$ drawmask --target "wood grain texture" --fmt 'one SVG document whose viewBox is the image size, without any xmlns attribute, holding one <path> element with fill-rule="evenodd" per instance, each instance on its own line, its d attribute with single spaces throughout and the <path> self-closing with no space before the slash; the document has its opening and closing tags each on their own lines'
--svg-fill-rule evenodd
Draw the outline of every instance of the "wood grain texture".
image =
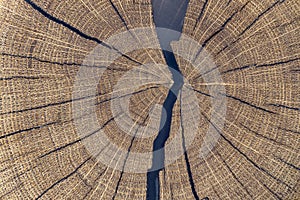
<svg viewBox="0 0 300 200">
<path fill-rule="evenodd" d="M 201 114 L 200 127 L 193 142 L 182 156 L 159 172 L 160 199 L 193 199 L 197 196 L 201 199 L 274 199 L 295 200 L 300 199 L 300 66 L 300 0 L 190 0 L 184 22 L 183 33 L 198 42 L 211 56 L 217 67 L 203 71 L 206 75 L 217 70 L 223 79 L 223 83 L 206 83 L 199 74 L 193 73 L 193 66 L 177 55 L 176 59 L 182 73 L 192 85 L 196 94 Z M 147 173 L 131 173 L 123 172 L 103 164 L 88 152 L 77 133 L 72 113 L 72 97 L 73 87 L 77 73 L 87 55 L 98 45 L 108 48 L 115 48 L 105 43 L 106 39 L 114 35 L 134 28 L 145 27 L 153 27 L 151 0 L 67 0 L 63 1 L 29 0 L 0 0 L 0 169 L 0 199 L 146 199 Z M 121 148 L 137 152 L 151 151 L 155 136 L 144 139 L 135 138 L 119 129 L 109 108 L 113 87 L 126 71 L 148 62 L 165 63 L 162 52 L 153 49 L 135 51 L 125 54 L 117 52 L 122 56 L 113 63 L 105 73 L 98 87 L 97 108 L 99 124 L 111 140 Z M 146 126 L 149 122 L 148 110 L 155 104 L 162 104 L 168 92 L 167 88 L 153 84 L 140 89 L 130 98 L 130 112 L 133 119 L 141 126 Z M 224 127 L 210 119 L 212 108 L 209 91 L 213 84 L 222 84 L 227 92 L 221 94 L 227 101 L 227 110 Z M 209 125 L 222 137 L 207 157 L 201 158 L 198 153 Z M 180 127 L 181 109 L 181 102 L 177 100 L 173 108 L 172 123 L 169 142 Z M 185 150 L 185 140 L 183 132 L 181 140 Z"/>
</svg>

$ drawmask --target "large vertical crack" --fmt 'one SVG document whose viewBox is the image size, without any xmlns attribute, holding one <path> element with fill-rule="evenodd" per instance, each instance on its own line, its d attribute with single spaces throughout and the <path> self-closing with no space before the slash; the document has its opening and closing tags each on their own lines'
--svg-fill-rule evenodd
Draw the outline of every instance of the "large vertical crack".
<svg viewBox="0 0 300 200">
<path fill-rule="evenodd" d="M 181 89 L 183 85 L 183 78 L 176 60 L 175 56 L 173 52 L 166 50 L 168 49 L 172 49 L 170 43 L 174 40 L 179 40 L 181 34 L 179 34 L 174 37 L 165 37 L 164 32 L 157 31 L 158 39 L 159 40 L 163 55 L 166 62 L 172 75 L 172 78 L 174 82 L 168 93 L 167 97 L 163 104 L 163 107 L 166 112 L 162 112 L 167 116 L 162 116 L 161 119 L 165 119 L 165 121 L 161 121 L 160 126 L 160 130 L 158 134 L 153 143 L 153 151 L 152 164 L 151 168 L 147 171 L 147 199 L 150 200 L 155 199 L 155 200 L 160 198 L 159 171 L 163 168 L 165 159 L 164 151 L 164 147 L 166 142 L 169 137 L 170 133 L 172 118 L 172 111 L 177 99 L 178 94 Z M 165 28 L 173 30 L 181 33 L 182 31 L 184 18 L 187 10 L 188 1 L 172 0 L 174 1 L 168 0 L 163 1 L 155 0 L 151 0 L 152 7 L 154 23 L 157 28 Z"/>
</svg>

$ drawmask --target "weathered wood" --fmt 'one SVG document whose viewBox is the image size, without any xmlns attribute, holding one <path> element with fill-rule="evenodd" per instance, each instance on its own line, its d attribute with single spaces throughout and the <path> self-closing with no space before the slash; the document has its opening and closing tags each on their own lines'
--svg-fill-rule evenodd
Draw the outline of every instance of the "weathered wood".
<svg viewBox="0 0 300 200">
<path fill-rule="evenodd" d="M 129 134 L 117 126 L 116 119 L 125 113 L 122 109 L 116 117 L 111 110 L 111 102 L 131 95 L 129 109 L 131 119 L 141 129 L 147 127 L 152 131 L 150 111 L 155 104 L 163 105 L 170 89 L 153 82 L 123 96 L 113 97 L 112 93 L 119 80 L 129 71 L 147 63 L 166 64 L 163 52 L 157 49 L 141 49 L 126 53 L 105 41 L 110 37 L 128 30 L 133 38 L 138 38 L 131 29 L 154 26 L 151 0 L 67 0 L 63 1 L 27 0 L 0 0 L 0 193 L 0 199 L 146 199 L 147 187 L 147 173 L 135 173 L 119 170 L 114 166 L 108 166 L 98 160 L 96 156 L 87 150 L 84 141 L 94 137 L 103 130 L 109 140 L 121 149 L 129 152 L 120 164 L 123 169 L 132 162 L 129 158 L 131 152 L 151 152 L 157 133 L 145 138 L 139 138 L 133 133 Z M 174 52 L 180 71 L 197 97 L 197 103 L 179 97 L 174 104 L 171 122 L 170 135 L 165 144 L 169 144 L 180 130 L 180 148 L 171 150 L 184 152 L 178 159 L 158 172 L 160 199 L 285 199 L 300 199 L 300 161 L 299 157 L 300 125 L 300 0 L 190 0 L 184 21 L 182 34 L 188 36 L 203 46 L 197 49 L 192 46 L 186 49 L 197 60 L 205 50 L 210 56 L 216 66 L 211 66 L 203 60 L 201 73 L 189 62 Z M 73 102 L 86 102 L 94 100 L 97 110 L 98 128 L 82 137 L 78 134 L 73 112 Z M 107 68 L 97 86 L 95 95 L 73 99 L 73 94 L 76 77 L 81 66 L 91 70 Z M 182 114 L 182 104 L 199 105 L 200 119 L 192 144 L 188 145 Z M 97 45 L 108 49 L 121 56 L 109 66 L 84 64 L 84 60 Z M 215 145 L 204 158 L 200 156 L 201 147 L 209 127 L 220 137 Z M 227 108 L 225 118 L 212 105 L 213 100 L 221 97 L 227 100 Z M 222 82 L 208 82 L 203 77 L 210 77 L 217 73 L 222 78 Z M 220 84 L 226 91 L 211 95 L 209 90 Z M 109 145 L 104 145 L 97 153 L 105 152 Z M 161 123 L 156 116 L 152 125 Z M 210 119 L 214 112 L 217 119 Z M 188 116 L 192 122 L 192 111 Z M 144 165 L 151 166 L 151 162 Z"/>
</svg>

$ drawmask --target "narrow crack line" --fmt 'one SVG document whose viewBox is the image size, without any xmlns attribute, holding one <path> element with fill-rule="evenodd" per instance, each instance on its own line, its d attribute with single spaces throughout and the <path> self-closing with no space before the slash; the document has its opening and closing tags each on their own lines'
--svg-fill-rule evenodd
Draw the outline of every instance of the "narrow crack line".
<svg viewBox="0 0 300 200">
<path fill-rule="evenodd" d="M 279 200 L 283 200 L 280 196 L 269 188 L 266 184 L 262 183 L 263 186 L 273 195 Z"/>
<path fill-rule="evenodd" d="M 298 73 L 296 72 L 300 72 L 300 69 L 293 69 L 289 71 L 293 73 L 294 72 Z"/>
<path fill-rule="evenodd" d="M 63 66 L 74 66 L 83 67 L 96 68 L 109 70 L 124 71 L 128 71 L 128 69 L 117 68 L 109 66 L 103 66 L 89 65 L 77 63 L 70 63 L 66 62 L 60 63 L 62 62 L 56 62 L 45 60 L 40 59 L 35 57 L 22 55 L 11 54 L 5 53 L 1 53 L 1 55 L 5 56 L 9 56 L 11 57 L 27 59 L 34 60 L 38 61 L 38 62 L 51 64 Z M 0 80 L 9 80 L 18 78 L 29 79 L 36 79 L 45 78 L 49 78 L 49 76 L 31 77 L 33 76 L 14 76 L 12 77 L 8 77 L 0 78 Z"/>
<path fill-rule="evenodd" d="M 249 2 L 249 1 L 247 2 L 239 9 L 234 12 L 223 24 L 219 29 L 208 38 L 204 41 L 201 47 L 196 54 L 196 55 L 193 60 L 194 63 L 196 59 L 200 54 L 204 48 L 212 38 L 213 38 L 219 33 L 224 30 L 227 24 L 232 20 L 234 16 L 243 10 Z"/>
<path fill-rule="evenodd" d="M 190 184 L 193 195 L 196 200 L 200 200 L 200 199 L 195 188 L 195 184 L 194 182 L 192 173 L 187 152 L 185 141 L 184 131 L 182 115 L 182 91 L 180 91 L 180 122 L 182 137 L 182 149 L 183 147 L 185 161 Z"/>
<path fill-rule="evenodd" d="M 34 153 L 36 153 L 40 150 L 34 149 L 36 150 L 32 150 L 22 153 L 20 153 L 14 156 L 10 156 L 10 157 L 4 160 L 1 160 L 0 165 L 1 166 L 3 164 L 8 163 L 13 161 L 17 161 L 21 159 L 25 156 L 27 156 Z M 8 167 L 3 170 L 4 169 L 0 170 L 0 173 L 4 171 L 15 167 L 13 166 L 9 166 L 11 167 Z"/>
<path fill-rule="evenodd" d="M 89 115 L 93 114 L 91 113 L 87 113 L 89 114 L 84 114 L 78 117 L 70 119 L 71 120 L 63 120 L 65 121 L 58 120 L 53 122 L 38 126 L 25 129 L 20 130 L 12 133 L 7 134 L 3 136 L 0 136 L 1 137 L 5 138 L 6 137 L 7 137 L 17 134 L 24 132 L 25 132 L 37 129 L 43 128 L 51 125 L 58 124 L 62 124 L 71 122 L 77 119 L 81 119 L 79 118 Z M 0 138 L 1 140 L 2 138 Z"/>
<path fill-rule="evenodd" d="M 254 64 L 250 65 L 243 66 L 236 68 L 227 70 L 223 72 L 220 73 L 223 74 L 224 74 L 236 71 L 240 71 L 241 70 L 250 68 L 255 66 L 257 64 Z"/>
<path fill-rule="evenodd" d="M 0 185 L 1 188 L 5 187 L 5 184 L 12 182 L 13 182 L 17 179 L 18 179 L 22 176 L 28 172 L 33 170 L 42 164 L 38 164 L 35 166 L 31 167 L 28 169 L 20 173 L 17 173 L 17 175 L 11 177 L 6 180 L 6 182 Z"/>
<path fill-rule="evenodd" d="M 172 197 L 174 197 L 173 190 L 173 188 L 171 184 L 170 185 L 170 189 L 171 195 L 171 199 L 175 199 Z"/>
<path fill-rule="evenodd" d="M 300 108 L 297 108 L 284 105 L 276 104 L 270 103 L 272 104 L 267 104 L 269 105 L 277 107 L 284 108 L 297 111 L 300 111 Z"/>
<path fill-rule="evenodd" d="M 241 36 L 247 31 L 257 22 L 266 14 L 273 8 L 278 4 L 280 3 L 280 4 L 284 2 L 286 0 L 279 0 L 274 3 L 264 11 L 257 16 L 239 35 L 239 37 Z"/>
<path fill-rule="evenodd" d="M 13 188 L 7 192 L 0 196 L 0 199 L 6 199 L 4 197 L 14 192 L 18 189 L 22 187 L 20 186 L 24 186 L 23 185 L 22 181 L 21 183 L 17 183 L 15 187 L 14 185 Z"/>
<path fill-rule="evenodd" d="M 273 179 L 287 187 L 291 190 L 295 191 L 292 187 L 280 179 L 271 174 L 269 171 L 262 167 L 261 167 L 257 164 L 251 159 L 243 152 L 238 148 L 218 129 L 215 124 L 211 122 L 207 116 L 203 113 L 201 112 L 204 117 L 213 127 L 224 140 L 234 149 L 240 154 L 255 167 L 255 168 L 264 173 Z"/>
<path fill-rule="evenodd" d="M 210 40 L 220 32 L 225 29 L 226 26 L 234 16 L 235 15 L 240 12 L 247 6 L 250 1 L 247 2 L 238 10 L 231 15 L 225 22 L 217 32 L 216 32 L 212 35 L 205 41 L 204 40 L 205 47 L 209 41 Z M 221 66 L 218 66 L 214 67 L 208 71 L 201 74 L 202 75 L 197 76 L 194 78 L 193 79 L 193 80 L 197 79 L 201 76 L 203 76 L 220 67 Z M 198 57 L 204 48 L 204 46 L 202 46 L 197 52 L 195 57 L 194 57 L 193 61 L 194 63 L 197 57 Z"/>
<path fill-rule="evenodd" d="M 93 185 L 97 184 L 95 183 L 98 182 L 101 177 L 104 173 L 104 171 L 108 170 L 107 169 L 106 167 L 97 177 L 93 183 L 92 185 Z M 94 188 L 92 186 L 84 196 L 82 199 L 87 199 L 87 197 L 91 192 Z"/>
<path fill-rule="evenodd" d="M 76 167 L 74 171 L 71 172 L 71 173 L 64 177 L 54 183 L 40 194 L 36 199 L 37 200 L 41 198 L 49 191 L 57 185 L 66 180 L 73 175 L 88 161 L 92 158 L 91 156 L 83 162 L 77 167 Z"/>
<path fill-rule="evenodd" d="M 292 59 L 281 61 L 276 62 L 272 63 L 261 64 L 257 65 L 256 66 L 256 63 L 254 67 L 257 68 L 272 66 L 274 66 L 288 63 L 293 62 L 299 60 L 300 60 L 300 58 L 292 58 Z"/>
<path fill-rule="evenodd" d="M 156 89 L 160 87 L 158 86 L 150 86 L 152 87 L 148 87 L 144 89 L 131 93 L 119 96 L 115 96 L 109 99 L 102 100 L 94 104 L 96 105 L 106 102 L 116 99 L 126 97 L 132 95 L 138 94 L 149 90 L 152 89 Z"/>
<path fill-rule="evenodd" d="M 3 172 L 8 170 L 10 168 L 6 167 L 2 169 L 1 168 L 0 173 L 4 173 Z M 1 164 L 6 162 L 7 160 L 6 161 L 2 161 Z"/>
<path fill-rule="evenodd" d="M 203 92 L 199 90 L 193 88 L 190 90 L 192 90 L 200 94 L 205 96 L 214 98 L 215 97 L 211 95 Z M 190 88 L 189 87 L 189 89 L 190 89 Z"/>
<path fill-rule="evenodd" d="M 86 163 L 93 158 L 93 156 L 89 156 L 88 158 L 75 168 L 75 170 L 70 173 L 66 176 L 62 178 L 54 183 L 40 194 L 36 199 L 37 200 L 43 197 L 45 194 L 56 186 L 58 185 L 69 178 L 73 175 L 76 174 L 79 169 Z M 99 151 L 95 157 L 98 157 L 107 146 L 107 145 Z"/>
<path fill-rule="evenodd" d="M 205 1 L 202 8 L 200 13 L 197 19 L 193 29 L 193 31 L 194 33 L 196 28 L 199 24 L 200 20 L 202 17 L 207 6 L 208 2 L 208 0 L 205 0 Z"/>
<path fill-rule="evenodd" d="M 21 110 L 17 110 L 9 112 L 1 113 L 0 112 L 0 117 L 1 115 L 10 114 L 21 113 L 23 112 L 35 110 L 41 109 L 54 106 L 65 104 L 73 102 L 78 101 L 84 100 L 101 96 L 105 95 L 107 94 L 100 93 L 96 93 L 98 94 L 86 96 L 72 99 L 67 100 L 55 103 L 51 103 L 39 106 L 34 107 Z M 157 88 L 160 86 L 153 86 L 139 91 L 138 91 L 128 94 L 123 95 L 121 96 L 117 96 L 110 99 L 106 99 L 102 101 L 95 103 L 95 105 L 98 105 L 105 102 L 118 98 L 122 98 L 127 96 L 130 95 L 138 94 L 138 93 L 146 91 L 150 89 Z"/>
<path fill-rule="evenodd" d="M 116 13 L 124 25 L 127 30 L 129 31 L 128 25 L 127 24 L 125 20 L 122 16 L 117 8 L 112 1 L 113 0 L 109 0 L 110 3 Z"/>
<path fill-rule="evenodd" d="M 116 118 L 118 116 L 110 118 L 108 121 L 107 121 L 99 128 L 91 133 L 83 137 L 72 142 L 56 148 L 57 149 L 54 149 L 38 157 L 38 159 L 44 158 L 45 157 L 55 152 L 61 151 L 61 150 L 66 148 L 67 147 L 71 146 L 88 138 L 91 136 L 95 135 Z"/>
<path fill-rule="evenodd" d="M 70 120 L 60 121 L 56 121 L 47 123 L 43 125 L 41 125 L 34 127 L 29 128 L 20 130 L 10 133 L 0 136 L 0 140 L 1 139 L 15 135 L 20 133 L 29 131 L 42 128 L 48 126 L 59 123 L 65 123 L 70 122 L 76 119 L 74 118 Z M 103 101 L 99 103 L 96 104 L 98 104 L 115 99 L 115 98 L 119 98 L 124 97 L 128 95 L 132 95 L 131 94 L 127 94 L 125 95 L 109 99 L 105 101 Z M 158 86 L 152 86 L 154 87 L 150 87 L 144 90 L 138 91 L 133 94 L 136 94 L 142 92 L 150 88 L 158 88 Z M 76 118 L 78 118 L 91 114 L 90 112 L 89 114 L 85 114 L 79 117 Z"/>
<path fill-rule="evenodd" d="M 53 16 L 48 13 L 36 4 L 31 0 L 25 0 L 25 2 L 29 4 L 33 9 L 37 11 L 45 17 L 54 22 L 63 26 L 67 28 L 73 32 L 77 34 L 83 38 L 93 41 L 106 47 L 110 49 L 111 47 L 102 41 L 94 37 L 88 35 L 84 33 L 78 29 L 60 19 Z"/>
<path fill-rule="evenodd" d="M 254 108 L 268 113 L 273 114 L 278 114 L 274 112 L 260 107 L 252 104 L 236 97 L 226 94 L 220 93 L 222 95 L 237 101 L 239 101 L 239 102 Z"/>
<path fill-rule="evenodd" d="M 203 76 L 211 72 L 212 71 L 213 71 L 221 66 L 216 66 L 206 72 L 202 73 L 194 78 L 193 77 L 193 81 L 201 77 L 202 76 Z"/>
<path fill-rule="evenodd" d="M 134 135 L 131 140 L 130 144 L 127 150 L 127 154 L 126 154 L 124 162 L 122 168 L 120 176 L 118 180 L 117 185 L 115 189 L 114 194 L 112 198 L 112 200 L 114 200 L 118 192 L 119 187 L 124 173 L 126 163 L 129 156 L 129 154 L 133 145 L 134 140 L 136 135 L 138 131 L 138 129 L 137 129 Z M 142 124 L 144 124 L 146 122 L 147 118 L 147 117 L 143 120 Z"/>
<path fill-rule="evenodd" d="M 226 73 L 238 71 L 254 67 L 254 68 L 269 67 L 279 65 L 285 64 L 299 60 L 300 60 L 300 58 L 293 58 L 295 59 L 291 59 L 283 61 L 276 62 L 272 63 L 262 64 L 256 64 L 256 63 L 254 64 L 243 66 L 236 68 L 227 70 L 223 72 L 220 73 L 222 74 L 226 74 Z"/>
<path fill-rule="evenodd" d="M 202 43 L 201 47 L 197 52 L 192 62 L 194 63 L 195 61 L 202 51 L 212 39 L 222 31 L 224 30 L 226 26 L 233 18 L 239 11 L 235 11 L 222 25 L 219 29 L 210 36 Z"/>
<path fill-rule="evenodd" d="M 234 44 L 240 40 L 242 35 L 250 29 L 255 23 L 259 21 L 259 19 L 263 17 L 263 15 L 267 14 L 269 11 L 279 3 L 282 3 L 286 0 L 279 0 L 273 4 L 269 7 L 263 12 L 258 15 L 239 35 L 238 38 L 229 44 L 224 47 L 218 52 L 216 53 L 216 57 L 217 56 L 226 49 Z"/>
<path fill-rule="evenodd" d="M 253 133 L 257 136 L 263 138 L 264 138 L 275 143 L 279 145 L 283 145 L 285 146 L 293 149 L 292 147 L 288 146 L 285 145 L 279 142 L 272 138 L 270 138 L 259 133 L 253 130 L 241 123 L 239 123 L 241 126 L 245 128 L 249 131 Z"/>
<path fill-rule="evenodd" d="M 99 162 L 99 160 L 96 160 L 96 161 L 89 171 L 82 177 L 85 178 L 95 169 L 95 168 Z M 107 143 L 97 154 L 97 155 L 93 157 L 92 155 L 90 159 L 94 158 L 98 159 L 97 158 L 107 147 L 108 145 L 109 147 L 109 143 Z M 80 181 L 74 185 L 71 186 L 71 188 L 66 195 L 66 198 L 71 192 L 71 191 L 75 189 L 80 183 Z M 102 170 L 102 171 L 98 176 L 99 178 L 107 171 L 108 167 L 104 167 L 106 168 Z M 89 192 L 85 195 L 87 196 L 90 191 L 87 191 Z M 54 199 L 56 199 L 57 196 L 56 195 Z M 91 191 L 93 189 L 92 187 Z M 94 183 L 96 182 L 95 180 Z"/>
<path fill-rule="evenodd" d="M 222 199 L 216 190 L 212 183 L 210 181 L 211 187 L 213 191 L 216 195 L 218 199 Z M 205 200 L 209 200 L 207 196 L 207 199 L 202 199 Z"/>
<path fill-rule="evenodd" d="M 298 167 L 293 164 L 286 161 L 281 158 L 277 157 L 274 157 L 277 159 L 283 163 L 284 163 L 289 166 L 299 171 L 300 171 L 300 167 Z"/>
<path fill-rule="evenodd" d="M 121 14 L 117 8 L 112 1 L 113 0 L 109 0 L 110 3 L 116 13 L 122 22 L 126 29 L 130 34 L 139 44 L 139 45 L 143 46 L 140 43 L 139 38 L 134 34 L 132 32 L 129 28 L 127 23 L 126 22 L 126 21 Z M 147 54 L 152 58 L 147 50 L 146 49 Z M 144 65 L 140 62 L 137 62 L 141 65 Z M 132 60 L 131 59 L 130 56 L 128 59 Z M 132 61 L 136 62 L 138 61 L 134 60 Z M 136 2 L 132 2 L 135 4 L 136 4 Z M 138 5 L 142 5 L 144 4 L 140 4 Z M 114 50 L 118 51 L 117 49 Z M 124 56 L 127 58 L 125 55 Z M 153 61 L 155 62 L 154 59 Z M 148 5 L 150 5 L 149 3 Z"/>
<path fill-rule="evenodd" d="M 293 130 L 284 128 L 277 126 L 278 129 L 286 131 L 297 134 L 300 134 L 300 131 Z"/>
<path fill-rule="evenodd" d="M 202 43 L 202 46 L 203 48 L 206 47 L 206 46 L 211 40 L 212 39 L 219 33 L 224 30 L 224 29 L 227 25 L 233 18 L 238 12 L 239 11 L 235 11 L 222 25 L 219 29 L 215 32 Z"/>
<path fill-rule="evenodd" d="M 63 26 L 80 36 L 85 39 L 96 42 L 96 43 L 101 45 L 107 48 L 114 50 L 121 55 L 129 60 L 141 65 L 142 65 L 142 63 L 124 54 L 114 47 L 109 45 L 95 37 L 90 36 L 84 33 L 78 29 L 62 20 L 53 16 L 44 10 L 36 4 L 31 0 L 23 0 L 27 3 L 35 10 L 51 21 Z"/>
<path fill-rule="evenodd" d="M 20 133 L 29 131 L 43 128 L 44 127 L 52 125 L 58 122 L 51 122 L 41 125 L 25 129 L 20 130 L 10 133 L 0 136 L 0 140 L 4 138 L 6 138 Z"/>
<path fill-rule="evenodd" d="M 239 180 L 237 176 L 232 170 L 230 167 L 222 157 L 219 152 L 216 152 L 216 153 L 220 158 L 226 167 L 232 175 L 236 181 L 240 184 L 247 194 L 247 195 L 251 197 L 250 199 L 253 199 L 253 197 L 248 190 L 244 184 Z"/>
<path fill-rule="evenodd" d="M 233 0 L 229 0 L 226 4 L 226 6 L 230 6 L 229 5 L 232 1 Z"/>
<path fill-rule="evenodd" d="M 32 80 L 36 80 L 45 78 L 47 77 L 39 76 L 41 77 L 31 76 L 13 76 L 9 77 L 0 77 L 0 80 L 6 80 L 4 81 L 8 80 L 19 79 Z"/>
<path fill-rule="evenodd" d="M 109 66 L 102 66 L 88 65 L 77 63 L 61 62 L 57 62 L 53 61 L 45 60 L 31 56 L 22 55 L 12 54 L 2 52 L 1 55 L 4 56 L 9 56 L 14 58 L 18 58 L 34 60 L 39 62 L 44 63 L 52 64 L 62 66 L 73 66 L 84 67 L 97 68 L 111 70 L 115 70 L 126 71 L 126 69 L 123 69 L 113 68 Z"/>
<path fill-rule="evenodd" d="M 91 98 L 96 96 L 94 95 L 90 95 L 92 96 L 78 98 L 76 99 L 72 99 L 59 102 L 53 103 L 51 103 L 44 105 L 28 108 L 21 110 L 15 110 L 10 112 L 0 113 L 0 115 L 12 114 L 25 112 L 27 111 L 31 111 L 45 108 L 54 106 L 61 105 L 73 102 L 74 101 L 75 101 Z"/>
<path fill-rule="evenodd" d="M 86 186 L 90 188 L 91 186 L 92 188 L 92 186 L 85 177 L 84 174 L 85 173 L 80 173 L 80 171 L 77 171 L 76 174 L 79 178 L 80 180 L 78 182 L 82 183 Z M 77 168 L 75 167 L 77 166 L 72 163 L 69 164 L 74 168 Z"/>
</svg>

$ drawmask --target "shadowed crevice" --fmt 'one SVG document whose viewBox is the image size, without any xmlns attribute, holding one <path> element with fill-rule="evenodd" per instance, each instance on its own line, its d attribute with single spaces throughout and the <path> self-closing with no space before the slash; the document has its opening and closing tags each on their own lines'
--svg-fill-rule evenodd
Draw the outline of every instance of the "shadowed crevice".
<svg viewBox="0 0 300 200">
<path fill-rule="evenodd" d="M 151 168 L 147 171 L 147 183 L 146 200 L 156 200 L 160 199 L 160 188 L 159 173 L 162 168 L 164 168 L 165 156 L 165 144 L 170 135 L 171 126 L 172 120 L 172 113 L 174 105 L 177 99 L 177 96 L 182 87 L 184 83 L 183 78 L 174 54 L 172 51 L 168 51 L 168 49 L 172 49 L 171 44 L 172 41 L 175 41 L 180 39 L 181 34 L 188 5 L 188 1 L 174 0 L 166 0 L 162 1 L 158 0 L 151 0 L 153 17 L 153 20 L 156 28 L 162 28 L 169 29 L 174 31 L 178 34 L 175 34 L 170 37 L 165 32 L 157 30 L 156 32 L 164 58 L 167 64 L 172 75 L 173 83 L 163 104 L 166 114 L 162 113 L 165 117 L 166 121 L 165 122 L 162 120 L 159 127 L 161 127 L 153 143 L 152 162 Z M 161 118 L 164 119 L 162 115 Z"/>
</svg>

